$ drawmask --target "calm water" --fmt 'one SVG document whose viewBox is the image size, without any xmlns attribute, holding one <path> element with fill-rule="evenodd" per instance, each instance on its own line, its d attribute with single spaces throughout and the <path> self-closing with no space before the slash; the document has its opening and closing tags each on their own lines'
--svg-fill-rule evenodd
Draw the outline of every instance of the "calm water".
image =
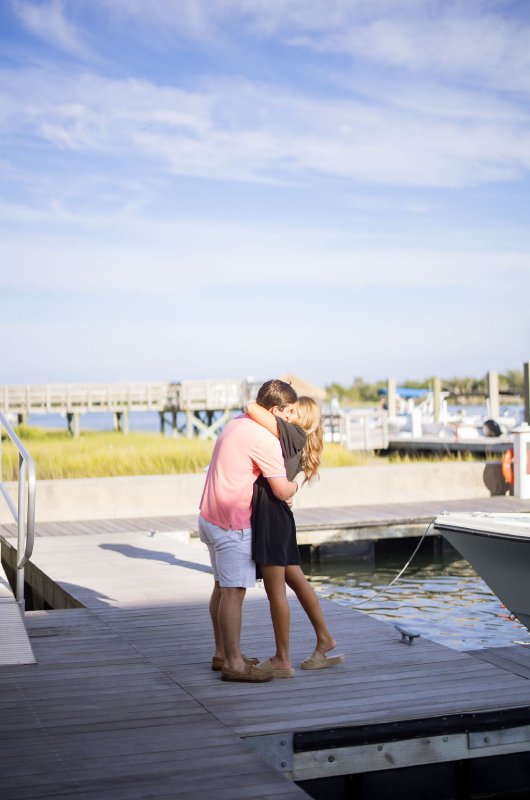
<svg viewBox="0 0 530 800">
<path fill-rule="evenodd" d="M 158 412 L 131 412 L 129 416 L 129 427 L 131 431 L 159 433 L 160 427 L 160 421 Z M 80 424 L 81 430 L 102 431 L 113 431 L 113 414 L 104 412 L 98 413 L 93 412 L 80 415 Z M 45 428 L 68 429 L 65 415 L 54 413 L 48 414 L 29 414 L 29 425 Z M 185 414 L 178 414 L 177 420 L 179 427 L 185 424 Z M 171 427 L 168 421 L 166 428 L 167 435 L 171 435 Z"/>
<path fill-rule="evenodd" d="M 304 571 L 319 594 L 340 604 L 354 608 L 362 601 L 368 600 L 357 609 L 387 622 L 406 624 L 427 638 L 458 650 L 508 646 L 517 641 L 530 642 L 530 634 L 519 622 L 510 620 L 509 613 L 467 562 L 459 557 L 422 555 L 421 550 L 401 579 L 384 594 L 373 600 L 368 599 L 392 580 L 408 560 L 407 556 L 386 556 L 377 565 L 340 560 L 304 565 Z M 415 549 L 412 542 L 410 553 Z"/>
</svg>

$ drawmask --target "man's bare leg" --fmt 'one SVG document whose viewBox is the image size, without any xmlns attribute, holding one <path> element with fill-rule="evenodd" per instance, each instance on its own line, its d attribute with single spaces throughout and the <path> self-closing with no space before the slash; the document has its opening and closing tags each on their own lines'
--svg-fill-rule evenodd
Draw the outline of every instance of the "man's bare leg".
<svg viewBox="0 0 530 800">
<path fill-rule="evenodd" d="M 230 670 L 242 671 L 246 667 L 240 652 L 240 641 L 242 622 L 242 606 L 247 589 L 236 587 L 220 587 L 221 598 L 218 607 L 218 625 L 225 659 L 224 666 Z"/>
<path fill-rule="evenodd" d="M 219 607 L 221 599 L 221 589 L 218 581 L 215 581 L 209 605 L 209 611 L 212 623 L 215 643 L 215 656 L 217 657 L 224 658 L 224 650 L 222 637 L 219 622 Z"/>
</svg>

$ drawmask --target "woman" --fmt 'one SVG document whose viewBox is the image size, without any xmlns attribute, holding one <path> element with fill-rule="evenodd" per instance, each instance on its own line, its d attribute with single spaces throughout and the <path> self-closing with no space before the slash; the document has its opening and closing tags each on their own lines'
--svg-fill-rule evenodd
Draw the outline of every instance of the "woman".
<svg viewBox="0 0 530 800">
<path fill-rule="evenodd" d="M 274 677 L 283 678 L 294 677 L 295 671 L 292 667 L 289 654 L 290 609 L 286 594 L 286 584 L 294 591 L 312 625 L 316 635 L 315 651 L 300 666 L 304 669 L 322 669 L 344 662 L 344 655 L 326 656 L 337 644 L 328 628 L 316 593 L 305 577 L 300 565 L 300 557 L 296 540 L 296 528 L 293 513 L 287 503 L 279 501 L 274 497 L 266 480 L 259 478 L 254 487 L 252 511 L 253 555 L 264 583 L 270 606 L 276 645 L 276 654 L 260 664 L 261 668 L 274 673 Z M 282 447 L 288 480 L 292 480 L 302 470 L 304 474 L 304 483 L 310 483 L 317 477 L 323 445 L 323 437 L 320 407 L 311 397 L 300 397 L 296 406 L 296 418 L 289 423 L 255 403 L 249 403 L 245 410 L 250 417 L 267 428 L 279 438 Z"/>
</svg>

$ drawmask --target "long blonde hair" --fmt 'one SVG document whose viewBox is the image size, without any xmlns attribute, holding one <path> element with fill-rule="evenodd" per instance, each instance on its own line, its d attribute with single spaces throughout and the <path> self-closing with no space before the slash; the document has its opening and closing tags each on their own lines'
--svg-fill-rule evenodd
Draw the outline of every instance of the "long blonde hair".
<svg viewBox="0 0 530 800">
<path fill-rule="evenodd" d="M 307 438 L 306 443 L 302 451 L 301 466 L 305 476 L 304 481 L 310 483 L 317 477 L 320 464 L 323 447 L 323 433 L 321 411 L 319 404 L 311 397 L 303 396 L 298 398 L 297 409 L 297 418 L 296 423 L 305 431 Z"/>
</svg>

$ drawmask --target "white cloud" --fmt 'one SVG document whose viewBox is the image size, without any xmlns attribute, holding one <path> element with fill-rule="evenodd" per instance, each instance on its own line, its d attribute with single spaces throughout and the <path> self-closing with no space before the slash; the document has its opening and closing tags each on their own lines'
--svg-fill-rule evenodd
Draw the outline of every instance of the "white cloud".
<svg viewBox="0 0 530 800">
<path fill-rule="evenodd" d="M 0 279 L 2 288 L 60 291 L 70 285 L 78 292 L 119 291 L 124 287 L 132 293 L 181 297 L 183 282 L 198 300 L 203 289 L 226 292 L 228 297 L 242 288 L 283 286 L 304 287 L 309 291 L 340 287 L 347 291 L 367 289 L 396 290 L 450 290 L 456 293 L 493 288 L 499 285 L 517 287 L 518 299 L 530 290 L 530 250 L 473 245 L 466 247 L 405 246 L 394 240 L 384 247 L 379 244 L 377 231 L 361 236 L 330 228 L 310 229 L 199 219 L 152 220 L 134 215 L 93 216 L 54 213 L 35 219 L 34 212 L 4 205 L 0 208 L 5 224 L 0 245 L 0 262 L 8 267 Z M 23 235 L 26 223 L 31 235 Z"/>
<path fill-rule="evenodd" d="M 36 3 L 23 0 L 15 0 L 13 7 L 25 27 L 35 35 L 57 48 L 78 58 L 93 60 L 94 54 L 84 41 L 82 36 L 72 22 L 68 20 L 65 11 L 65 0 L 50 0 L 46 2 Z"/>
<path fill-rule="evenodd" d="M 5 71 L 2 76 L 3 115 L 0 124 L 5 131 L 23 131 L 59 149 L 79 151 L 91 155 L 103 153 L 153 164 L 172 174 L 255 181 L 300 181 L 316 174 L 377 183 L 416 186 L 458 186 L 517 177 L 530 167 L 530 119 L 516 106 L 493 100 L 490 109 L 486 96 L 453 92 L 431 111 L 425 102 L 426 86 L 418 98 L 410 88 L 404 93 L 403 108 L 398 100 L 367 100 L 312 97 L 273 85 L 217 80 L 195 91 L 159 86 L 147 81 L 107 79 L 90 73 L 67 75 L 55 72 L 32 71 L 13 73 Z M 477 107 L 481 113 L 471 116 L 466 111 L 466 99 L 469 108 Z M 502 115 L 495 113 L 502 105 Z"/>
<path fill-rule="evenodd" d="M 217 46 L 229 36 L 236 42 L 240 32 L 251 39 L 274 40 L 293 47 L 344 54 L 367 63 L 402 68 L 413 74 L 422 71 L 474 81 L 481 85 L 530 91 L 530 24 L 510 3 L 473 0 L 462 3 L 457 0 L 435 0 L 426 4 L 415 0 L 316 0 L 153 0 L 147 5 L 141 0 L 114 0 L 112 11 L 142 23 L 143 29 L 151 32 L 154 26 L 162 37 L 169 31 Z M 108 3 L 100 1 L 103 8 L 108 14 Z"/>
<path fill-rule="evenodd" d="M 135 377 L 193 377 L 300 372 L 315 380 L 351 380 L 352 376 L 415 375 L 519 366 L 529 333 L 526 299 L 530 291 L 530 247 L 520 204 L 530 167 L 528 26 L 516 3 L 473 0 L 201 0 L 11 0 L 25 28 L 10 41 L 13 69 L 0 71 L 0 133 L 2 140 L 0 215 L 0 325 L 3 335 L 31 354 L 23 365 L 28 380 L 57 380 L 114 379 L 125 371 Z M 259 337 L 280 305 L 286 333 L 273 345 L 261 346 Z M 511 341 L 483 333 L 495 320 L 499 307 L 510 308 Z M 92 62 L 83 73 L 59 56 L 64 52 Z M 23 293 L 27 305 L 11 305 L 12 292 Z M 5 361 L 4 380 L 16 368 Z M 106 56 L 98 61 L 90 45 Z M 35 37 L 54 46 L 41 48 Z"/>
</svg>

